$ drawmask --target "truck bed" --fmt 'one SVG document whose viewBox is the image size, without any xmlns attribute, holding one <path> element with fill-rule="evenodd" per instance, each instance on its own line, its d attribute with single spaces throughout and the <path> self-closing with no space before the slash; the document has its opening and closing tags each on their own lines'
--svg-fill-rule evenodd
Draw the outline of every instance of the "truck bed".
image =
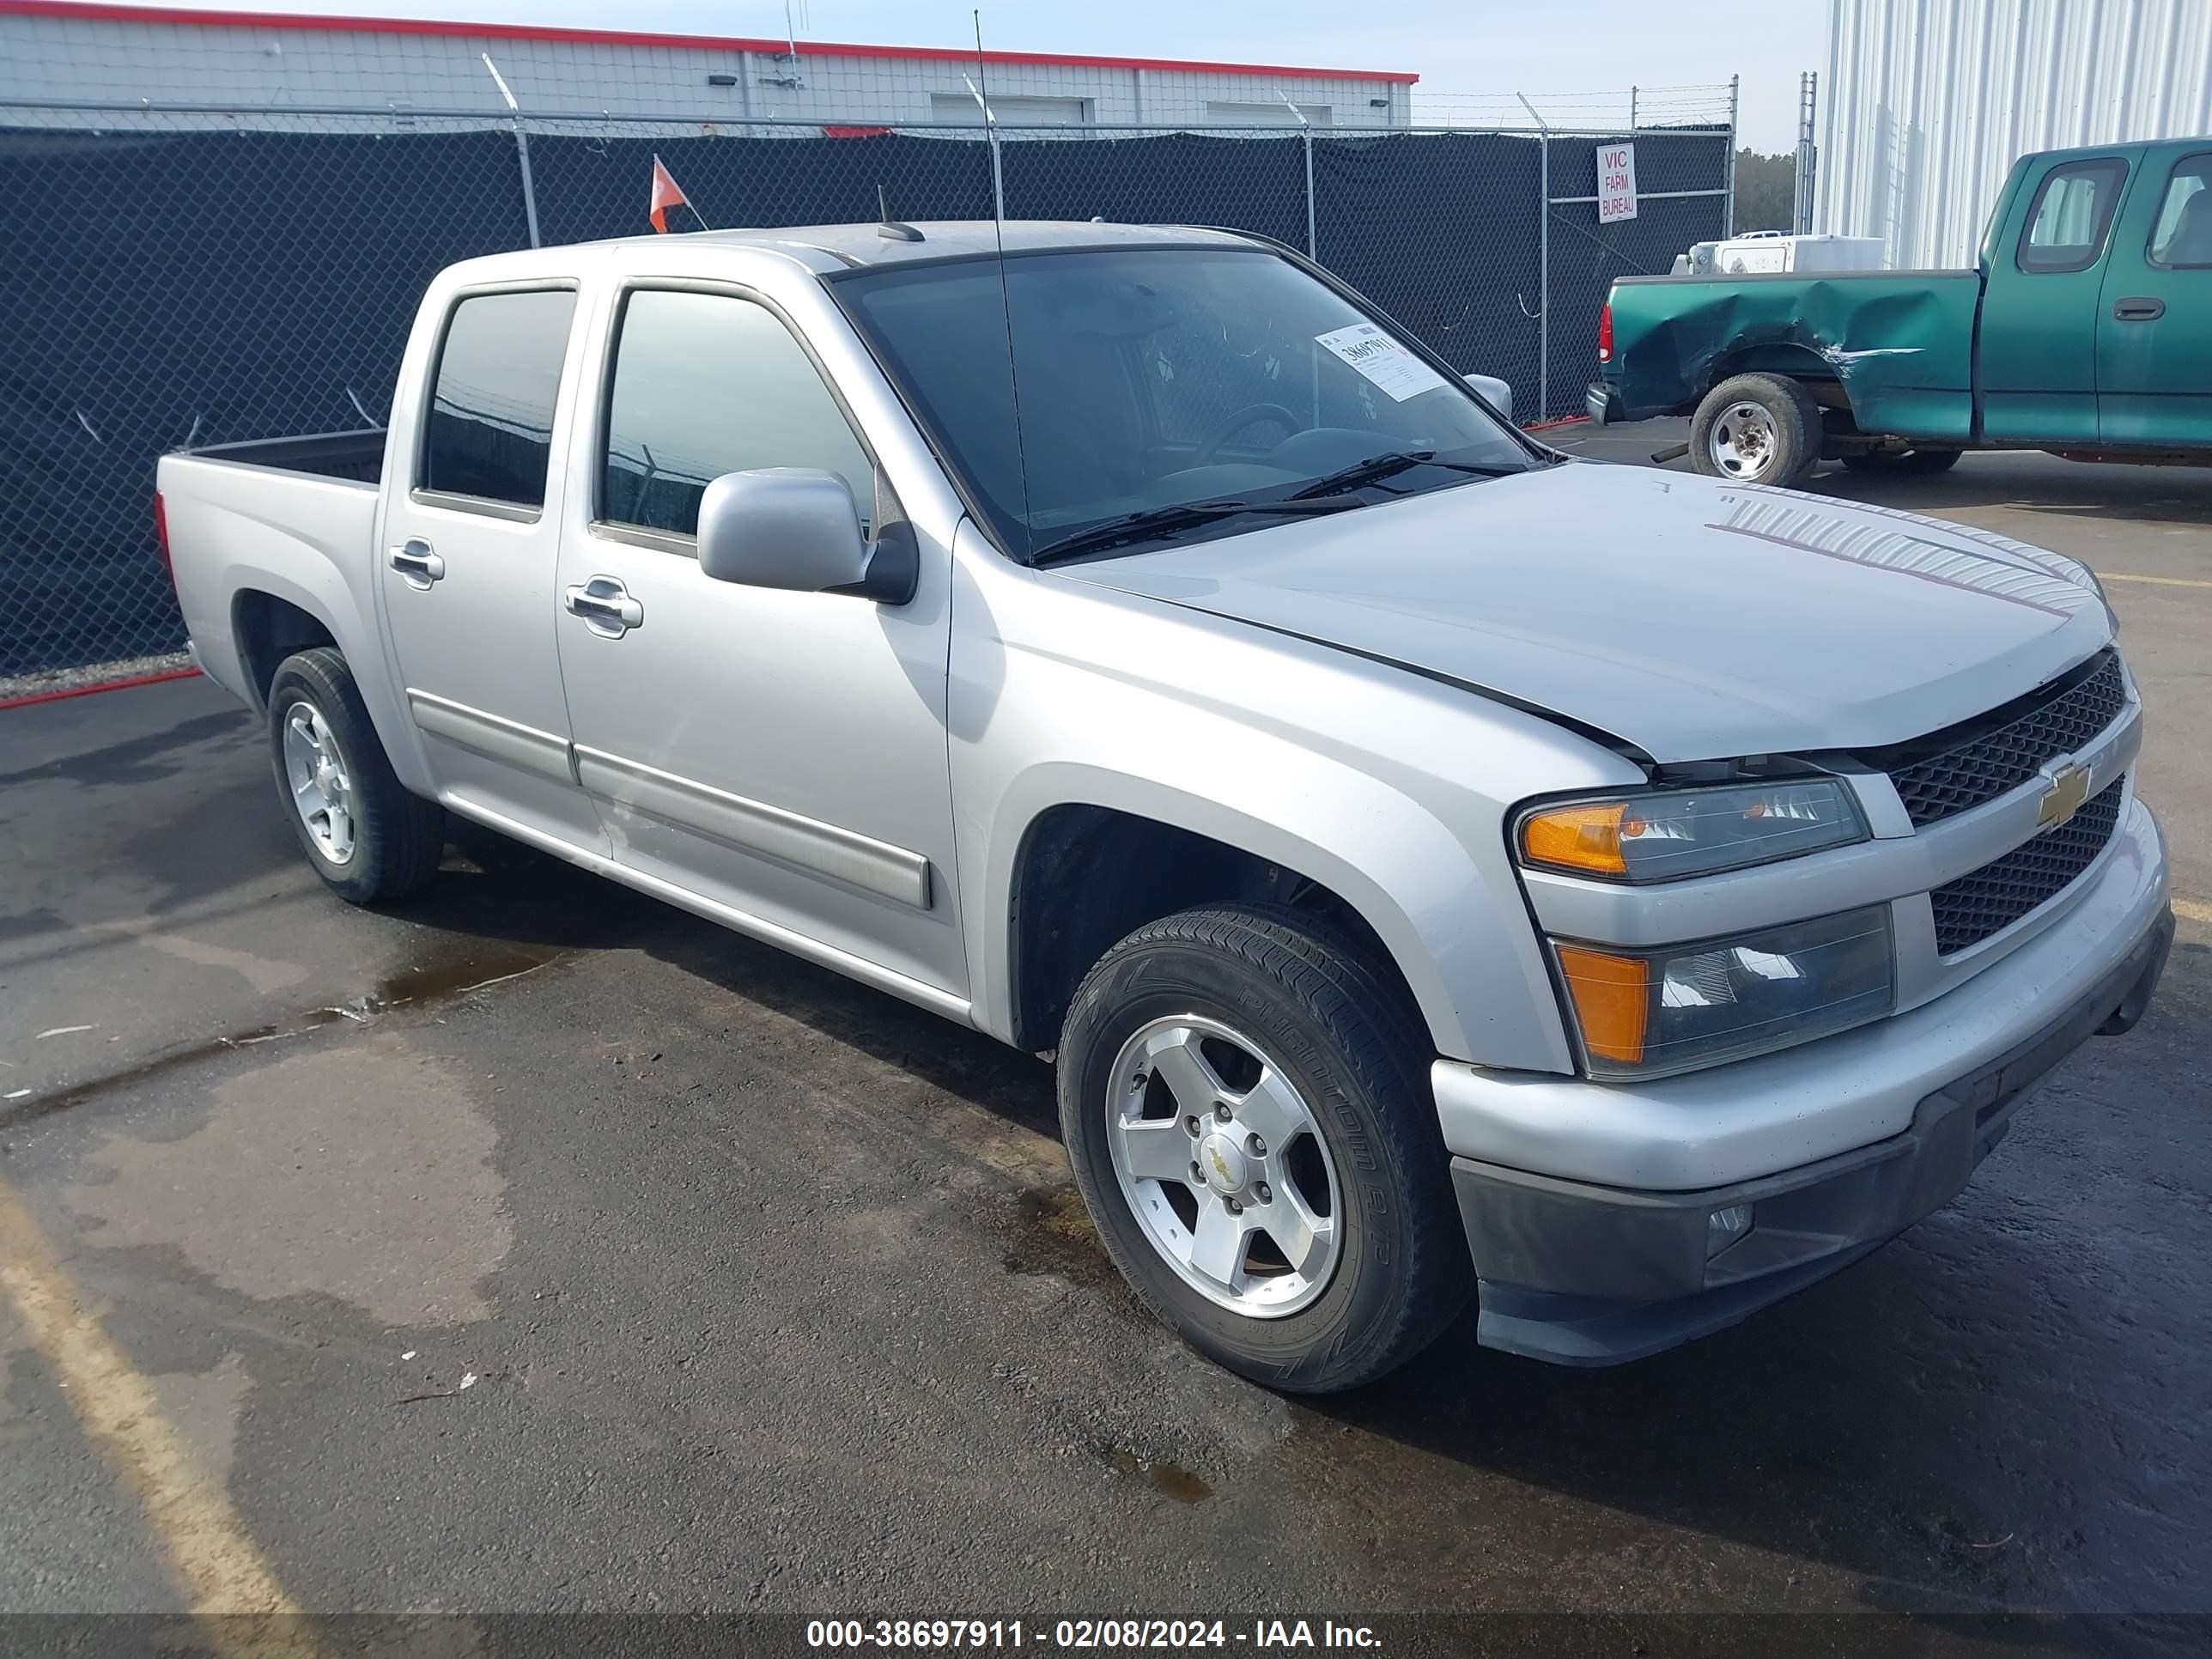
<svg viewBox="0 0 2212 1659">
<path fill-rule="evenodd" d="M 164 455 L 156 470 L 176 592 L 201 666 L 210 678 L 252 703 L 260 693 L 250 646 L 257 627 L 280 605 L 328 620 L 328 633 L 356 661 L 373 661 L 380 653 L 374 615 L 374 548 L 386 434 L 370 429 L 229 444 Z"/>
<path fill-rule="evenodd" d="M 1730 274 L 1624 277 L 1613 293 L 1613 361 L 1606 370 L 1629 420 L 1688 411 L 1717 380 L 1735 374 L 1763 370 L 1839 382 L 1862 428 L 1955 443 L 1969 441 L 1972 421 L 1972 344 L 1982 280 L 1976 270 L 1814 274 Z"/>
<path fill-rule="evenodd" d="M 179 452 L 203 459 L 289 471 L 374 486 L 380 482 L 386 434 L 381 428 L 236 442 Z"/>
</svg>

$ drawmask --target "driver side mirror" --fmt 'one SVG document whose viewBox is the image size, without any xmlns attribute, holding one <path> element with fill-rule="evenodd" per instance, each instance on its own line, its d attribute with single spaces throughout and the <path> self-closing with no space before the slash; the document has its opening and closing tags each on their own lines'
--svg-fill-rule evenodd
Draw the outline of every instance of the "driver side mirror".
<svg viewBox="0 0 2212 1659">
<path fill-rule="evenodd" d="M 822 469 L 770 468 L 725 473 L 708 483 L 698 515 L 697 549 L 702 571 L 714 580 L 783 591 L 843 592 L 891 605 L 902 605 L 913 598 L 919 573 L 918 550 L 910 525 L 888 525 L 872 544 L 865 537 L 853 491 L 842 476 Z"/>
</svg>

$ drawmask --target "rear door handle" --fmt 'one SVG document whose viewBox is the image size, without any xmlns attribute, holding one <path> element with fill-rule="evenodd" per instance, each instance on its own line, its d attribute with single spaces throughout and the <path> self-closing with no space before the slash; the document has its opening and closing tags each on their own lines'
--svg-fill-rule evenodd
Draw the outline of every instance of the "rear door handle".
<svg viewBox="0 0 2212 1659">
<path fill-rule="evenodd" d="M 445 561 L 432 550 L 429 544 L 419 538 L 410 538 L 403 546 L 391 550 L 388 559 L 391 568 L 400 573 L 410 586 L 423 592 L 446 574 Z"/>
<path fill-rule="evenodd" d="M 621 638 L 628 630 L 642 626 L 643 614 L 641 604 L 629 594 L 623 584 L 617 578 L 597 574 L 583 584 L 568 586 L 563 592 L 563 608 L 582 619 L 592 631 L 605 638 Z"/>
<path fill-rule="evenodd" d="M 2162 299 L 2146 296 L 2121 297 L 2114 305 L 2112 317 L 2118 321 L 2144 321 L 2159 319 L 2164 314 L 2166 305 Z"/>
</svg>

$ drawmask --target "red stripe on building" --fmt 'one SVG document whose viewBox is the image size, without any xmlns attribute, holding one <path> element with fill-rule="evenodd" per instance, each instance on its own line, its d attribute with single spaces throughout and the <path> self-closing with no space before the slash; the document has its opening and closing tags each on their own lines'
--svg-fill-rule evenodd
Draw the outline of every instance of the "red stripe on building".
<svg viewBox="0 0 2212 1659">
<path fill-rule="evenodd" d="M 0 0 L 0 15 L 55 18 L 74 21 L 246 28 L 281 28 L 324 32 L 531 40 L 783 54 L 789 49 L 785 40 L 479 22 L 252 12 L 136 5 L 86 3 L 84 0 Z M 1170 71 L 1255 76 L 1359 80 L 1410 85 L 1419 79 L 1416 73 L 992 50 L 981 54 L 987 64 Z M 799 56 L 905 58 L 974 64 L 979 55 L 969 50 L 829 42 L 799 42 Z"/>
</svg>

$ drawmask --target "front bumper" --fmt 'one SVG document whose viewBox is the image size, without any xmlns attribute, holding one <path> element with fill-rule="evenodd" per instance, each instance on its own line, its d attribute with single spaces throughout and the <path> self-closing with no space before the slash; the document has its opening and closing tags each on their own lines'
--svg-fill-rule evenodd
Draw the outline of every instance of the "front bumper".
<svg viewBox="0 0 2212 1659">
<path fill-rule="evenodd" d="M 1872 1146 L 1757 1180 L 1693 1192 L 1638 1192 L 1562 1181 L 1455 1157 L 1451 1172 L 1481 1285 L 1477 1339 L 1483 1345 L 1559 1363 L 1598 1366 L 1640 1358 L 1722 1328 L 1852 1262 L 1949 1201 L 2008 1128 L 2013 1110 L 2039 1080 L 2091 1036 L 2130 1030 L 2147 1007 L 2166 962 L 2175 927 L 2168 909 L 2092 990 L 2010 1051 L 1926 1095 L 1905 1132 Z M 1708 1260 L 1707 1218 L 1717 1209 L 1753 1205 L 1753 1231 Z"/>
</svg>

